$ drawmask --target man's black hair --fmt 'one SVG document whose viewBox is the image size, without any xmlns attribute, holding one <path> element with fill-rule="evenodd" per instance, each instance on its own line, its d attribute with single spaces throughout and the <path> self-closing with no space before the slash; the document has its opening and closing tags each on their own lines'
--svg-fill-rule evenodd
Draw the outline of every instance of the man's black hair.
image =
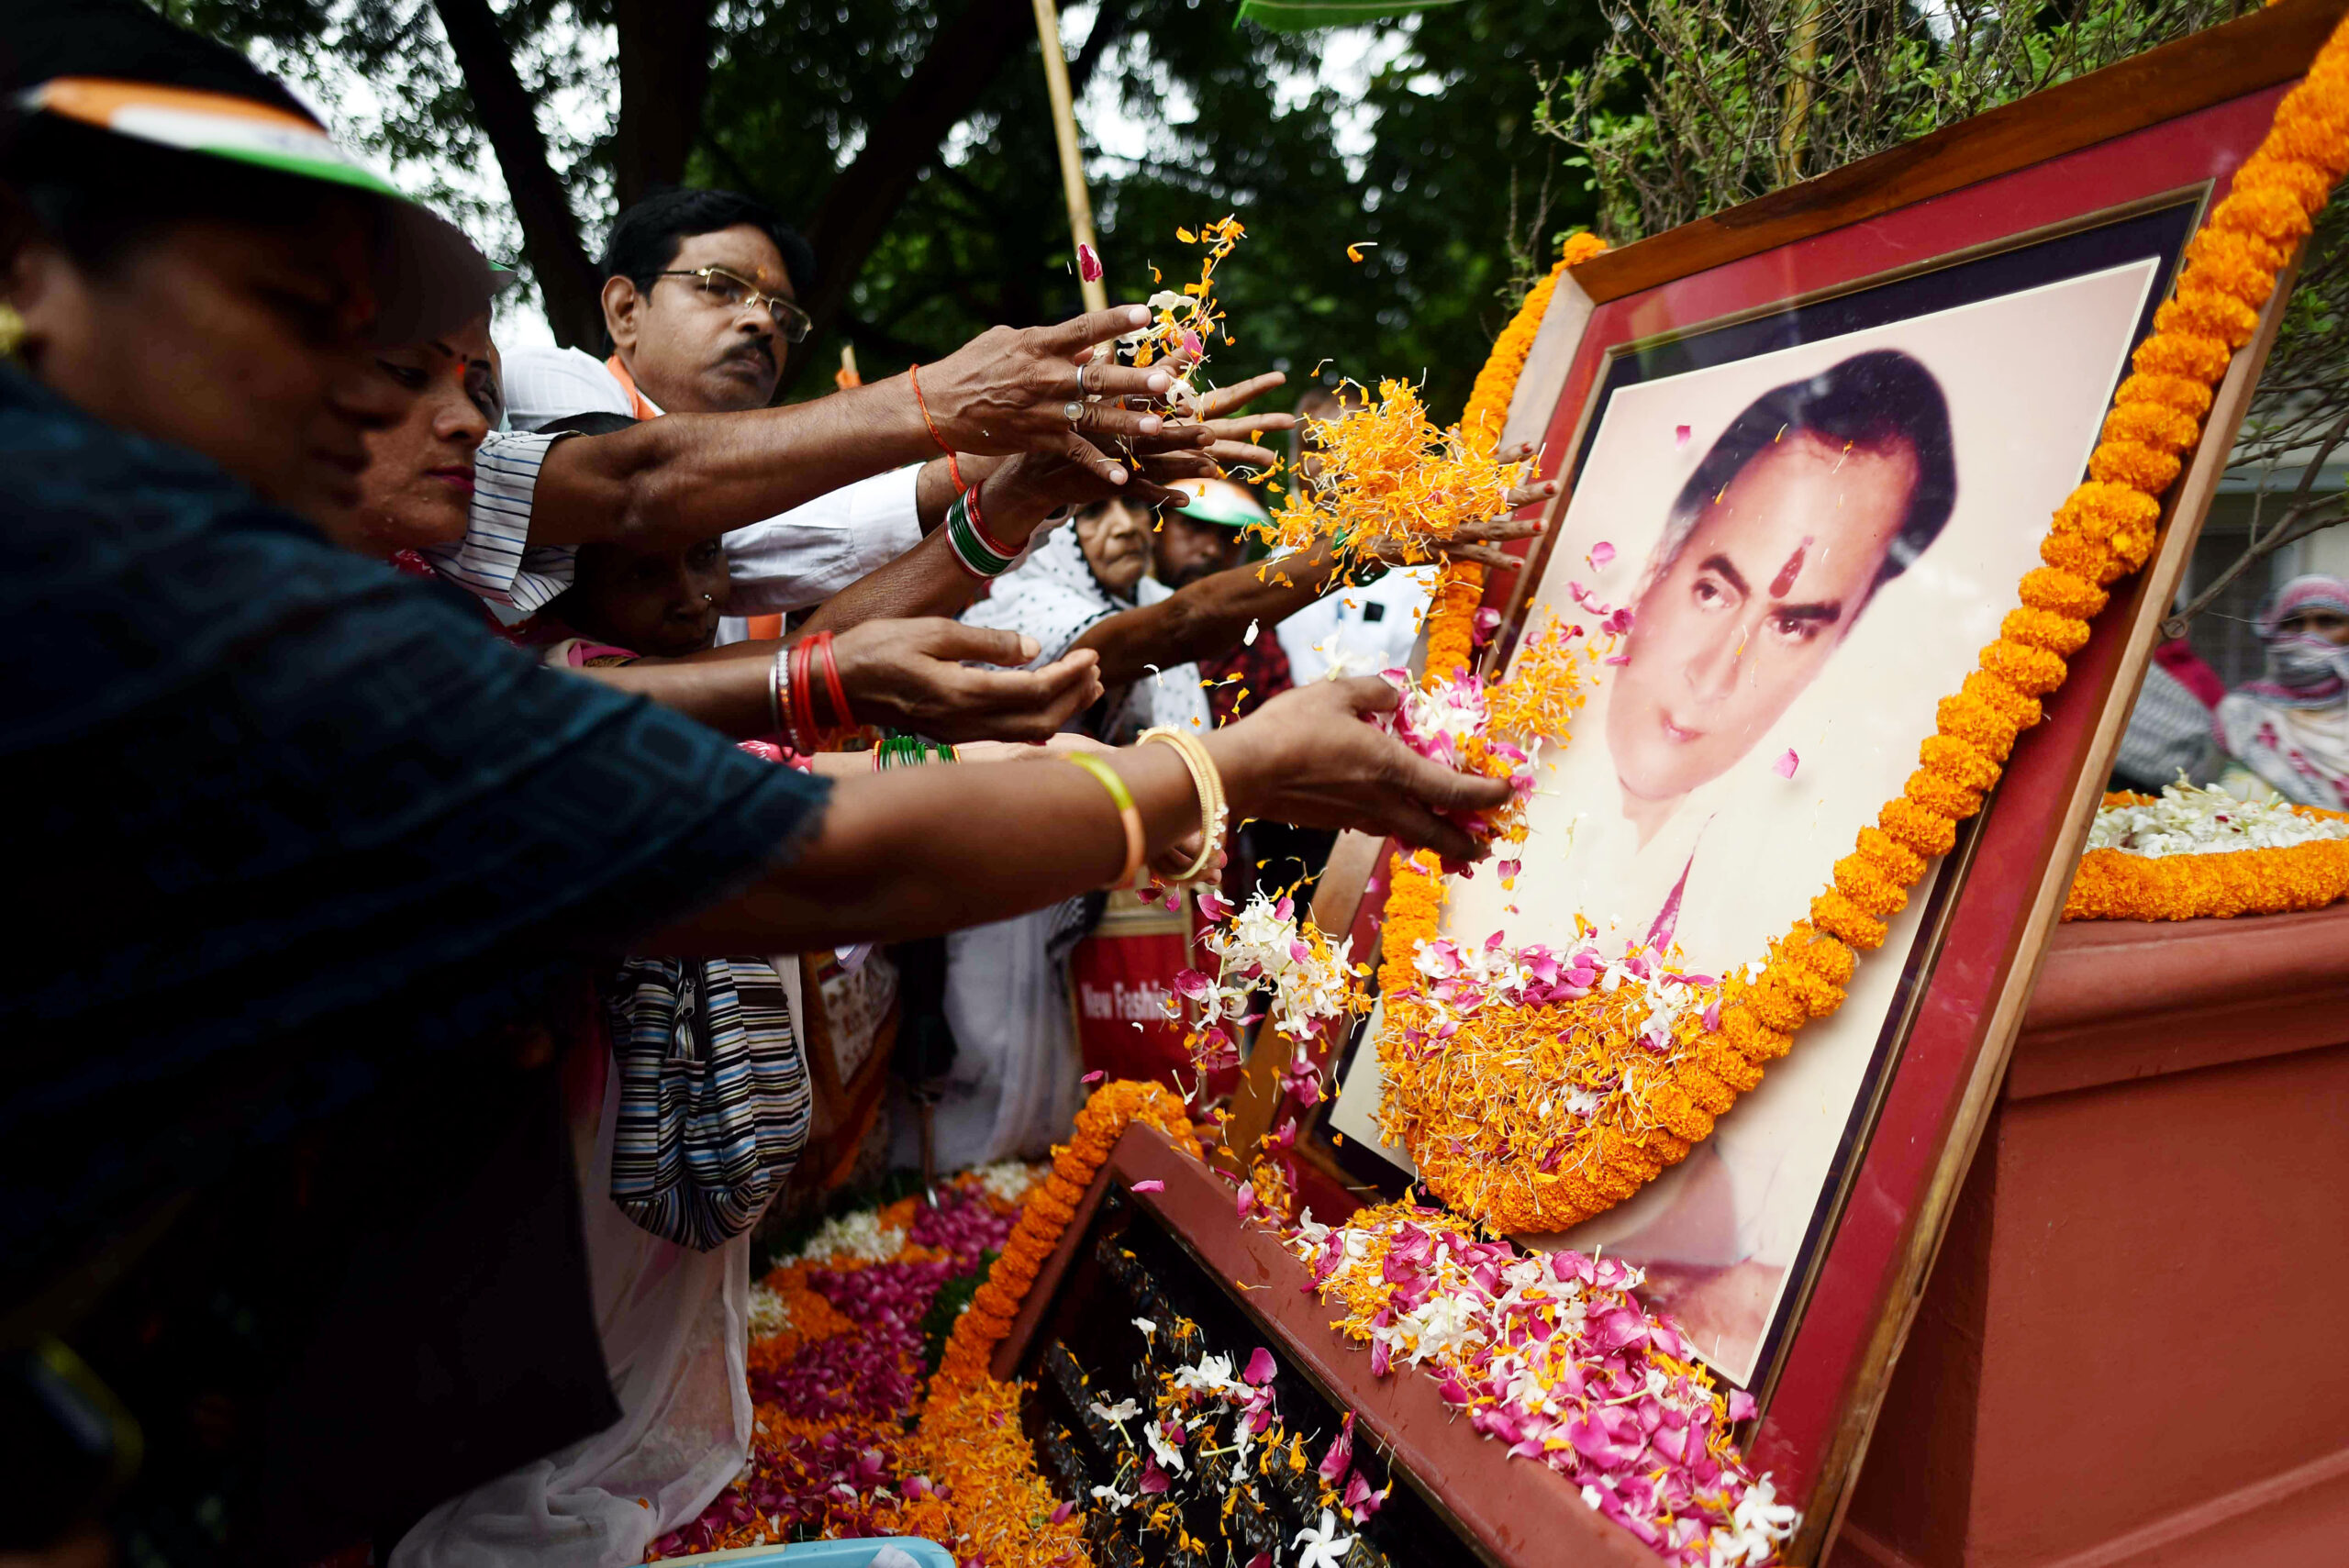
<svg viewBox="0 0 2349 1568">
<path fill-rule="evenodd" d="M 673 186 L 656 190 L 620 213 L 610 231 L 602 262 L 604 278 L 628 277 L 640 292 L 649 291 L 658 274 L 671 267 L 687 238 L 746 225 L 763 232 L 777 247 L 795 291 L 805 291 L 813 284 L 816 259 L 809 243 L 762 202 L 731 191 Z"/>
<path fill-rule="evenodd" d="M 326 201 L 351 199 L 331 187 L 254 165 L 152 144 L 47 114 L 22 115 L 15 106 L 22 92 L 56 77 L 88 76 L 144 82 L 187 90 L 228 94 L 316 120 L 309 108 L 237 50 L 172 24 L 136 0 L 0 0 L 0 182 L 78 265 L 100 272 L 142 239 L 199 217 L 272 226 L 299 224 Z"/>
<path fill-rule="evenodd" d="M 1952 514 L 1957 493 L 1948 404 L 1937 378 L 1915 358 L 1896 350 L 1877 350 L 1852 356 L 1811 377 L 1777 386 L 1754 400 L 1722 431 L 1683 487 L 1670 511 L 1657 573 L 1668 569 L 1704 511 L 1753 460 L 1785 436 L 1805 433 L 1825 442 L 1875 452 L 1905 446 L 1913 453 L 1919 471 L 1900 525 L 1869 592 L 1898 577 L 1937 539 Z"/>
</svg>

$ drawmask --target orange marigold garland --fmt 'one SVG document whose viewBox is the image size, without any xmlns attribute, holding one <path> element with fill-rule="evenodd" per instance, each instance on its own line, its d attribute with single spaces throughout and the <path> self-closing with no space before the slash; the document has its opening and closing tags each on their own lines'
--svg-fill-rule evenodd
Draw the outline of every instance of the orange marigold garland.
<svg viewBox="0 0 2349 1568">
<path fill-rule="evenodd" d="M 1383 1124 L 1412 1154 L 1423 1180 L 1451 1206 L 1504 1229 L 1560 1229 L 1615 1205 L 1685 1154 L 1709 1128 L 1709 1116 L 1753 1085 L 1802 1025 L 1840 1006 L 1858 951 L 1881 945 L 1891 915 L 1996 781 L 2017 735 L 2036 722 L 2112 584 L 2143 566 L 2154 551 L 2163 496 L 2199 439 L 2214 385 L 2257 328 L 2258 309 L 2349 164 L 2349 24 L 2330 38 L 2304 81 L 2282 99 L 2271 129 L 2189 245 L 2175 295 L 2156 311 L 2154 333 L 2136 350 L 2082 483 L 2055 512 L 2036 569 L 2019 584 L 2019 604 L 1959 692 L 1943 701 L 1916 771 L 1799 920 L 1758 965 L 1720 979 L 1718 1007 L 1690 1040 L 1678 1018 L 1661 1070 L 1623 1076 L 1615 1093 L 1586 1118 L 1564 1156 L 1526 1148 L 1473 1152 L 1455 1103 L 1449 1119 L 1434 1091 L 1440 1075 L 1389 1072 Z M 1397 857 L 1393 865 L 1381 980 L 1390 1028 L 1382 1040 L 1382 1066 L 1428 1027 L 1419 955 L 1438 936 L 1443 898 L 1439 869 L 1429 857 Z M 1456 1023 L 1443 1054 L 1475 1060 L 1485 1095 L 1533 1106 L 1573 1086 L 1529 1071 L 1536 1024 L 1619 1034 L 1648 1028 L 1647 1015 L 1593 1018 L 1582 1000 L 1571 1018 L 1545 1006 L 1531 1019 L 1500 1007 Z M 1557 272 L 1553 271 L 1496 344 L 1461 424 L 1473 438 L 1495 444 Z M 1469 663 L 1483 573 L 1471 566 L 1449 570 L 1428 623 L 1427 683 L 1449 682 Z M 2272 895 L 2313 899 L 2327 885 L 2321 874 L 2296 875 L 2287 892 L 2279 871 Z M 2119 873 L 2101 861 L 2076 900 L 2110 887 Z M 1597 252 L 1571 245 L 1558 271 Z M 2194 879 L 2215 882 L 2225 873 L 2197 868 Z"/>
<path fill-rule="evenodd" d="M 2167 920 L 2278 913 L 2323 907 L 2349 896 L 2349 815 L 2284 802 L 2240 802 L 2221 792 L 2172 785 L 2158 797 L 2128 793 L 2108 795 L 2065 903 L 2064 919 Z"/>
<path fill-rule="evenodd" d="M 943 1390 L 985 1380 L 994 1351 L 1005 1337 L 1040 1269 L 1057 1246 L 1088 1185 L 1128 1125 L 1138 1118 L 1161 1129 L 1183 1151 L 1199 1158 L 1202 1152 L 1182 1098 L 1156 1082 L 1114 1081 L 1097 1088 L 1078 1115 L 1070 1144 L 1054 1147 L 1052 1177 L 1029 1194 L 1019 1218 L 992 1271 L 952 1330 L 932 1386 L 933 1403 Z"/>
</svg>

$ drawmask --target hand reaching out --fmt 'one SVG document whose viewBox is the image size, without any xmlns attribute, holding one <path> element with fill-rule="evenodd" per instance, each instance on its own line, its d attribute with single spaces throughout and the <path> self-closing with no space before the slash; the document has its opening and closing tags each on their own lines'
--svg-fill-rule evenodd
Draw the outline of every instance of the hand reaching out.
<svg viewBox="0 0 2349 1568">
<path fill-rule="evenodd" d="M 1447 817 L 1497 809 L 1509 798 L 1507 782 L 1453 771 L 1419 755 L 1365 719 L 1397 706 L 1400 695 L 1385 680 L 1365 677 L 1317 683 L 1275 696 L 1248 717 L 1214 732 L 1208 741 L 1224 776 L 1234 818 L 1252 817 L 1322 828 L 1356 828 L 1436 851 L 1450 861 L 1480 861 L 1487 851 Z"/>
<path fill-rule="evenodd" d="M 1514 569 L 1523 562 L 1498 547 L 1503 544 L 1540 535 L 1546 526 L 1539 517 L 1520 518 L 1516 514 L 1525 507 L 1546 503 L 1559 493 L 1560 485 L 1556 480 L 1539 480 L 1509 489 L 1505 498 L 1506 510 L 1495 516 L 1464 523 L 1446 538 L 1426 541 L 1444 556 L 1475 562 L 1489 567 Z M 1369 541 L 1367 554 L 1388 566 L 1409 564 L 1413 551 L 1408 542 L 1395 538 Z M 1534 447 L 1525 443 L 1502 455 L 1502 462 L 1519 462 L 1533 456 Z"/>
<path fill-rule="evenodd" d="M 1077 651 L 1038 670 L 1019 669 L 1040 651 L 1031 639 L 1005 630 L 977 628 L 941 618 L 867 620 L 838 634 L 832 648 L 852 708 L 860 720 L 885 724 L 947 741 L 997 740 L 1044 742 L 1101 695 L 1097 657 L 1091 650 Z M 972 668 L 965 661 L 1014 668 Z"/>
</svg>

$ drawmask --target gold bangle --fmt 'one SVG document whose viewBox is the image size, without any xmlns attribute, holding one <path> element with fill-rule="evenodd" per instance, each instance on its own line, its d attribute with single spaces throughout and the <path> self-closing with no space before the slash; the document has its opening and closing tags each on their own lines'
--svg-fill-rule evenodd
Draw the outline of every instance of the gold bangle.
<svg viewBox="0 0 2349 1568">
<path fill-rule="evenodd" d="M 1193 882 L 1204 874 L 1221 845 L 1228 819 L 1227 805 L 1218 769 L 1202 740 L 1189 731 L 1162 726 L 1144 731 L 1139 743 L 1162 742 L 1174 748 L 1190 774 L 1198 795 L 1202 841 L 1198 859 L 1171 880 L 1180 883 Z"/>
<path fill-rule="evenodd" d="M 1102 784 L 1119 812 L 1127 844 L 1126 862 L 1112 886 L 1130 886 L 1146 853 L 1146 835 L 1138 807 L 1127 784 L 1112 767 L 1097 756 L 1081 752 L 1066 753 L 1066 760 L 1085 769 Z"/>
</svg>

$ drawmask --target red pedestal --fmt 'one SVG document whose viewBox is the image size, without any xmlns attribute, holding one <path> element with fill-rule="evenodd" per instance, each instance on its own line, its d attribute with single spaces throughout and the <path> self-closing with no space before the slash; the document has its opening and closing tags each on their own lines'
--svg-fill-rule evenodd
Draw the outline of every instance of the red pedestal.
<svg viewBox="0 0 2349 1568">
<path fill-rule="evenodd" d="M 2207 1564 L 2331 1568 L 2349 1562 L 2349 907 L 2304 915 L 2166 925 L 2074 923 L 2056 935 L 2009 1070 L 1878 1422 L 1831 1568 L 2174 1568 Z"/>
</svg>

